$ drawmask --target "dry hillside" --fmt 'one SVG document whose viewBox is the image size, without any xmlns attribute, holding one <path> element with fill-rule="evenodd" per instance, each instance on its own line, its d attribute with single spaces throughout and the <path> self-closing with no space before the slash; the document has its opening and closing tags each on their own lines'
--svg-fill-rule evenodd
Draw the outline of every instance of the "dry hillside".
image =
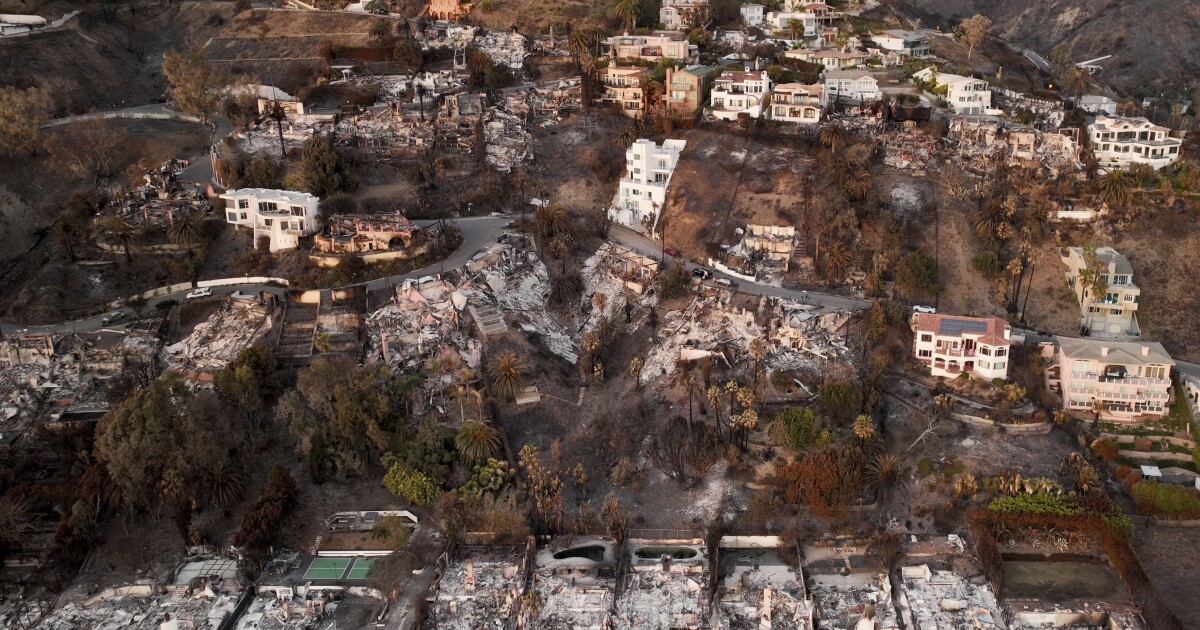
<svg viewBox="0 0 1200 630">
<path fill-rule="evenodd" d="M 925 27 L 941 26 L 943 30 L 976 13 L 986 14 L 995 24 L 991 33 L 1038 51 L 1045 56 L 1059 43 L 1066 42 L 1076 62 L 1111 54 L 1112 58 L 1103 63 L 1107 80 L 1118 83 L 1151 83 L 1192 84 L 1200 77 L 1200 3 L 1171 0 L 1141 0 L 1135 3 L 1116 0 L 1005 0 L 908 0 L 895 3 L 896 8 L 921 16 Z"/>
</svg>

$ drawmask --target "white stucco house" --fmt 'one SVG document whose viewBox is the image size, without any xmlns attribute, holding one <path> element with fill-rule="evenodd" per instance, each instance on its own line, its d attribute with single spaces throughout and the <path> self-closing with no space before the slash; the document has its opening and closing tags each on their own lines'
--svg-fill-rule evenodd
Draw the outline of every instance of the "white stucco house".
<svg viewBox="0 0 1200 630">
<path fill-rule="evenodd" d="M 640 226 L 649 221 L 652 234 L 657 224 L 658 216 L 665 202 L 667 191 L 673 173 L 687 141 L 669 139 L 658 145 L 647 139 L 639 139 L 626 150 L 626 172 L 620 181 L 617 194 L 609 211 L 610 218 L 617 223 L 628 226 Z"/>
<path fill-rule="evenodd" d="M 882 94 L 877 80 L 870 72 L 863 70 L 837 70 L 823 72 L 824 88 L 822 105 L 839 102 L 863 103 L 882 99 Z"/>
<path fill-rule="evenodd" d="M 226 219 L 229 224 L 252 229 L 255 246 L 264 237 L 269 239 L 269 250 L 273 253 L 283 250 L 296 248 L 301 237 L 310 236 L 320 231 L 318 205 L 318 198 L 308 193 L 284 190 L 252 188 L 230 189 L 220 196 L 226 203 Z"/>
<path fill-rule="evenodd" d="M 715 81 L 711 90 L 709 104 L 715 118 L 722 120 L 737 120 L 742 113 L 754 118 L 762 117 L 764 105 L 771 88 L 771 83 L 766 71 L 728 71 L 722 73 Z"/>
<path fill-rule="evenodd" d="M 983 115 L 991 108 L 992 96 L 988 82 L 982 80 L 955 74 L 941 73 L 932 68 L 926 68 L 912 75 L 914 79 L 918 79 L 936 87 L 945 87 L 947 92 L 945 98 L 949 106 L 956 114 L 965 115 Z"/>
<path fill-rule="evenodd" d="M 1170 137 L 1170 129 L 1157 125 L 1142 117 L 1124 117 L 1100 115 L 1088 127 L 1093 151 L 1101 169 L 1107 170 L 1127 168 L 1134 164 L 1145 164 L 1156 170 L 1169 165 L 1179 159 L 1182 139 Z"/>
<path fill-rule="evenodd" d="M 764 5 L 751 3 L 741 5 L 740 9 L 742 20 L 745 26 L 750 27 L 758 27 L 763 24 L 765 17 L 765 9 Z"/>
</svg>

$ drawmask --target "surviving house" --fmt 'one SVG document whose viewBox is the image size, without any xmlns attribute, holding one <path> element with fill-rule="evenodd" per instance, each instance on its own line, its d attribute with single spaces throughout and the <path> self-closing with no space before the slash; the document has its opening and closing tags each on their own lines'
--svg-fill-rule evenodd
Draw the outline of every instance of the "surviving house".
<svg viewBox="0 0 1200 630">
<path fill-rule="evenodd" d="M 1141 335 L 1136 316 L 1140 299 L 1140 290 L 1133 280 L 1132 266 L 1126 257 L 1110 247 L 1098 247 L 1094 251 L 1080 247 L 1063 248 L 1060 253 L 1063 263 L 1067 266 L 1066 281 L 1075 293 L 1080 305 L 1080 327 L 1083 334 L 1094 337 L 1119 338 Z"/>
<path fill-rule="evenodd" d="M 457 20 L 466 16 L 470 11 L 472 3 L 461 0 L 430 0 L 428 7 L 428 15 L 435 20 Z"/>
<path fill-rule="evenodd" d="M 619 183 L 619 189 L 610 212 L 610 217 L 620 224 L 629 226 L 649 224 L 650 232 L 657 225 L 658 213 L 665 203 L 667 188 L 682 151 L 686 145 L 686 141 L 669 139 L 658 145 L 648 139 L 640 139 L 633 143 L 626 152 L 626 171 Z"/>
<path fill-rule="evenodd" d="M 824 85 L 823 106 L 832 103 L 848 102 L 858 104 L 880 100 L 882 96 L 877 79 L 865 70 L 836 70 L 823 72 Z"/>
<path fill-rule="evenodd" d="M 1125 342 L 1059 337 L 1058 360 L 1057 365 L 1065 410 L 1076 414 L 1097 416 L 1103 420 L 1128 422 L 1161 417 L 1169 411 L 1171 385 L 1170 370 L 1175 363 L 1159 342 Z"/>
<path fill-rule="evenodd" d="M 749 4 L 742 4 L 740 8 L 743 24 L 748 27 L 758 27 L 763 24 L 765 17 L 765 10 L 764 6 L 760 4 L 751 3 Z"/>
<path fill-rule="evenodd" d="M 649 69 L 636 66 L 620 66 L 612 65 L 599 70 L 598 74 L 600 86 L 599 94 L 597 98 L 597 102 L 614 104 L 625 116 L 637 117 L 644 111 L 646 104 L 645 84 L 651 75 Z"/>
<path fill-rule="evenodd" d="M 986 380 L 1007 378 L 1012 328 L 1005 320 L 994 316 L 982 318 L 942 314 L 914 313 L 912 320 L 914 338 L 913 355 L 928 366 L 934 376 L 952 378 L 967 374 Z"/>
<path fill-rule="evenodd" d="M 919 33 L 905 30 L 886 30 L 881 33 L 870 36 L 870 40 L 882 50 L 898 53 L 905 56 L 916 57 L 924 57 L 930 55 L 930 47 L 923 37 Z"/>
<path fill-rule="evenodd" d="M 246 188 L 229 190 L 220 196 L 226 203 L 226 218 L 228 223 L 251 228 L 253 232 L 253 242 L 257 245 L 261 239 L 267 239 L 271 253 L 297 247 L 301 237 L 313 235 L 321 228 L 318 224 L 318 198 L 308 193 L 283 190 Z"/>
<path fill-rule="evenodd" d="M 770 103 L 770 119 L 798 123 L 814 123 L 819 122 L 821 118 L 824 87 L 820 84 L 809 85 L 797 83 L 778 84 L 773 90 Z"/>
<path fill-rule="evenodd" d="M 709 0 L 663 0 L 659 12 L 659 21 L 662 27 L 669 30 L 688 30 L 694 26 L 702 24 L 707 21 L 709 9 Z"/>
<path fill-rule="evenodd" d="M 936 91 L 945 90 L 945 98 L 950 108 L 957 114 L 970 115 L 977 115 L 984 114 L 991 106 L 991 93 L 988 82 L 982 80 L 955 74 L 941 73 L 932 68 L 926 68 L 914 74 L 913 78 L 922 81 L 931 86 Z"/>
<path fill-rule="evenodd" d="M 811 49 L 796 49 L 785 51 L 784 56 L 788 58 L 821 65 L 827 70 L 835 70 L 854 67 L 864 64 L 869 57 L 866 53 L 851 50 L 845 51 L 830 49 L 815 50 Z"/>
<path fill-rule="evenodd" d="M 728 71 L 722 73 L 715 81 L 710 94 L 710 106 L 715 117 L 721 120 L 737 120 L 740 115 L 744 114 L 752 118 L 758 118 L 762 115 L 764 103 L 772 86 L 766 71 Z"/>
<path fill-rule="evenodd" d="M 666 59 L 682 61 L 694 61 L 698 55 L 698 46 L 691 44 L 683 33 L 660 31 L 645 35 L 623 35 L 610 37 L 602 42 L 602 53 L 606 56 L 618 59 L 639 59 L 656 62 Z"/>
<path fill-rule="evenodd" d="M 709 66 L 694 65 L 678 70 L 668 66 L 666 76 L 667 105 L 677 112 L 689 114 L 696 112 L 706 100 L 706 92 L 712 84 L 713 80 L 717 75 L 717 68 Z"/>
<path fill-rule="evenodd" d="M 1115 100 L 1107 96 L 1101 95 L 1084 95 L 1075 98 L 1076 107 L 1091 114 L 1105 114 L 1109 116 L 1115 116 L 1117 113 L 1117 104 Z"/>
<path fill-rule="evenodd" d="M 1142 117 L 1124 117 L 1100 115 L 1088 128 L 1094 154 L 1101 169 L 1123 169 L 1135 164 L 1145 164 L 1156 170 L 1171 164 L 1179 158 L 1182 139 L 1170 137 L 1170 129 L 1154 124 Z"/>
</svg>

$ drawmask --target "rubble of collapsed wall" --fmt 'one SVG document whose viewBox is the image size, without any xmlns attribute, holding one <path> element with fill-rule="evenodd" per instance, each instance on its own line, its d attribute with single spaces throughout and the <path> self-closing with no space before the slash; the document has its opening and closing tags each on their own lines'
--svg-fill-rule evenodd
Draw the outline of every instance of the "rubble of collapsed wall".
<svg viewBox="0 0 1200 630">
<path fill-rule="evenodd" d="M 975 162 L 986 159 L 1006 158 L 1013 164 L 1035 162 L 1045 166 L 1055 172 L 1082 169 L 1080 146 L 1069 130 L 1058 132 L 1046 132 L 1025 128 L 1006 128 L 1002 123 L 959 116 L 951 120 L 947 139 L 954 148 L 954 157 L 960 160 Z"/>
<path fill-rule="evenodd" d="M 1006 627 L 995 595 L 985 578 L 981 576 L 971 579 L 964 578 L 951 571 L 931 570 L 928 565 L 903 567 L 901 571 L 900 592 L 897 598 L 898 607 L 905 627 L 917 630 L 933 630 L 939 628 L 974 628 L 985 630 Z"/>
<path fill-rule="evenodd" d="M 479 341 L 472 338 L 463 321 L 463 311 L 467 304 L 470 283 L 466 282 L 456 286 L 445 280 L 428 277 L 417 280 L 408 280 L 395 288 L 393 298 L 367 317 L 368 347 L 366 364 L 382 363 L 414 370 L 431 357 L 449 352 L 457 354 L 466 365 L 474 370 L 479 364 L 481 349 Z"/>
<path fill-rule="evenodd" d="M 758 278 L 760 282 L 768 283 L 788 272 L 796 243 L 796 232 L 794 226 L 778 226 L 749 224 L 745 229 L 737 228 L 736 233 L 741 236 L 741 240 L 727 249 L 725 253 L 725 264 L 745 275 Z"/>
<path fill-rule="evenodd" d="M 475 630 L 486 627 L 512 627 L 519 611 L 528 560 L 524 549 L 515 547 L 460 547 L 446 564 L 436 585 L 428 596 L 429 612 L 422 627 L 428 630 Z"/>
<path fill-rule="evenodd" d="M 622 591 L 615 610 L 615 628 L 676 628 L 699 629 L 708 627 L 709 612 L 707 604 L 708 558 L 702 541 L 698 539 L 680 540 L 659 540 L 629 539 L 629 565 Z"/>
<path fill-rule="evenodd" d="M 526 38 L 517 32 L 509 31 L 489 31 L 481 37 L 476 37 L 473 44 L 477 49 L 484 53 L 493 64 L 505 66 L 512 72 L 520 72 L 524 68 L 525 60 L 529 55 Z"/>
<path fill-rule="evenodd" d="M 186 215 L 202 215 L 212 208 L 203 191 L 190 186 L 186 187 L 177 179 L 189 165 L 186 160 L 171 159 L 158 166 L 150 168 L 143 176 L 143 183 L 132 187 L 126 191 L 117 205 L 122 217 L 133 226 L 145 229 L 165 229 L 177 219 Z"/>
<path fill-rule="evenodd" d="M 341 214 L 328 217 L 323 231 L 314 236 L 313 246 L 317 251 L 339 253 L 360 253 L 392 250 L 408 250 L 417 242 L 429 242 L 429 230 L 415 225 L 399 212 L 385 214 Z"/>
<path fill-rule="evenodd" d="M 658 261 L 612 242 L 605 242 L 582 265 L 581 272 L 584 288 L 581 297 L 581 308 L 586 314 L 582 327 L 582 331 L 595 330 L 603 318 L 608 318 L 609 322 L 625 321 L 627 309 L 631 316 L 634 308 L 655 306 L 658 297 L 646 294 L 658 270 Z M 594 297 L 598 294 L 604 295 L 602 302 Z M 626 292 L 638 296 L 631 300 Z M 603 312 L 597 307 L 603 305 Z"/>
<path fill-rule="evenodd" d="M 766 627 L 775 630 L 813 630 L 814 607 L 805 584 L 803 570 L 783 560 L 779 553 L 780 541 L 776 536 L 722 536 L 718 550 L 718 562 L 720 577 L 717 582 L 716 613 L 716 630 L 759 630 Z"/>
<path fill-rule="evenodd" d="M 596 536 L 557 538 L 536 553 L 530 589 L 538 598 L 540 607 L 526 626 L 530 630 L 604 630 L 611 627 L 611 614 L 616 592 L 617 546 L 613 538 Z"/>
<path fill-rule="evenodd" d="M 892 591 L 892 584 L 886 574 L 875 575 L 859 573 L 844 574 L 826 574 L 810 575 L 811 594 L 816 608 L 815 616 L 821 628 L 831 630 L 857 630 L 866 626 L 877 630 L 897 630 L 900 626 Z"/>
<path fill-rule="evenodd" d="M 162 349 L 162 359 L 168 367 L 198 380 L 209 381 L 213 376 L 236 358 L 243 350 L 264 339 L 274 328 L 278 312 L 272 313 L 272 306 L 251 296 L 235 295 L 228 299 L 204 321 L 197 324 L 188 336 Z"/>
<path fill-rule="evenodd" d="M 849 341 L 850 326 L 855 317 L 854 313 L 844 310 L 827 311 L 819 307 L 791 300 L 779 300 L 775 303 L 769 339 L 769 352 L 765 363 L 772 369 L 797 369 L 803 367 L 819 367 L 830 362 L 852 365 L 856 363 Z"/>
</svg>

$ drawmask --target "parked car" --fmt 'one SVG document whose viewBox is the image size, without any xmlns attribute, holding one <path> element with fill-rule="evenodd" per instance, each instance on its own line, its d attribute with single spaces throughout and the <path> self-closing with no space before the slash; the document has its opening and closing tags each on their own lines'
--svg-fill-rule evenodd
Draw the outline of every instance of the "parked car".
<svg viewBox="0 0 1200 630">
<path fill-rule="evenodd" d="M 668 256 L 675 257 L 680 257 L 680 252 L 676 249 L 668 247 L 664 249 L 664 253 Z"/>
<path fill-rule="evenodd" d="M 108 325 L 119 321 L 126 318 L 126 314 L 124 311 L 116 311 L 102 318 L 102 325 Z"/>
<path fill-rule="evenodd" d="M 703 281 L 708 279 L 712 277 L 714 272 L 710 269 L 703 267 L 698 267 L 692 270 L 692 276 Z"/>
<path fill-rule="evenodd" d="M 717 278 L 712 280 L 713 284 L 726 287 L 730 287 L 733 285 L 732 281 L 726 278 Z"/>
<path fill-rule="evenodd" d="M 206 288 L 199 288 L 187 293 L 186 298 L 188 299 L 192 299 L 208 297 L 212 296 L 212 292 L 211 288 L 204 287 Z"/>
<path fill-rule="evenodd" d="M 935 308 L 929 306 L 921 305 L 914 305 L 912 308 L 913 312 L 919 313 L 934 314 L 937 312 Z"/>
</svg>

